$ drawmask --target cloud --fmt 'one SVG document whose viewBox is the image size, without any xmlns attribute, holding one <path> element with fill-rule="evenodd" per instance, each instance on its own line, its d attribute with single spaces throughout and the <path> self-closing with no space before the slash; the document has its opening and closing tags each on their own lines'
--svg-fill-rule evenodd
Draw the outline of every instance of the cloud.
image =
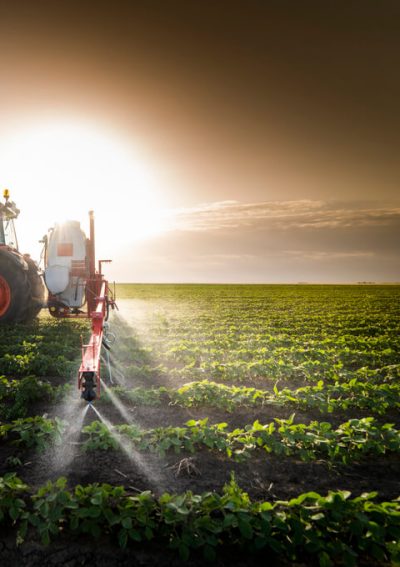
<svg viewBox="0 0 400 567">
<path fill-rule="evenodd" d="M 280 253 L 294 259 L 323 261 L 325 260 L 330 261 L 334 260 L 357 259 L 373 258 L 377 254 L 373 251 L 363 251 L 359 250 L 347 251 L 333 251 L 311 250 L 284 250 Z"/>
<path fill-rule="evenodd" d="M 132 248 L 121 248 L 112 269 L 117 268 L 119 281 L 192 282 L 286 282 L 307 281 L 330 282 L 369 281 L 400 281 L 400 254 L 398 245 L 400 232 L 400 208 L 394 203 L 351 202 L 347 203 L 304 200 L 254 203 L 241 203 L 234 201 L 215 202 L 169 212 L 169 230 Z"/>
<path fill-rule="evenodd" d="M 253 203 L 242 203 L 235 201 L 226 201 L 211 203 L 207 203 L 191 208 L 185 208 L 169 211 L 170 229 L 184 231 L 214 231 L 237 228 L 286 230 L 293 229 L 328 229 L 382 227 L 400 224 L 400 206 L 373 207 L 370 202 L 367 207 L 364 203 L 346 203 L 323 201 L 298 200 L 296 201 L 269 201 Z"/>
</svg>

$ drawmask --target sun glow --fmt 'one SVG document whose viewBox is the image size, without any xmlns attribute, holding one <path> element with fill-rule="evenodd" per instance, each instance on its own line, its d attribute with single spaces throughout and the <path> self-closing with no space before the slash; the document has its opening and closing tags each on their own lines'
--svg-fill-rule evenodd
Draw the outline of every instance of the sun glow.
<svg viewBox="0 0 400 567">
<path fill-rule="evenodd" d="M 11 188 L 11 197 L 22 210 L 18 227 L 21 251 L 28 251 L 35 255 L 32 246 L 54 223 L 69 219 L 81 221 L 83 229 L 87 231 L 87 212 L 91 209 L 95 210 L 97 242 L 102 254 L 111 254 L 117 244 L 133 242 L 163 232 L 161 208 L 164 204 L 160 200 L 155 166 L 139 146 L 137 140 L 118 139 L 114 133 L 99 129 L 96 125 L 79 121 L 65 120 L 35 123 L 16 130 L 6 138 L 0 138 L 0 186 Z"/>
</svg>

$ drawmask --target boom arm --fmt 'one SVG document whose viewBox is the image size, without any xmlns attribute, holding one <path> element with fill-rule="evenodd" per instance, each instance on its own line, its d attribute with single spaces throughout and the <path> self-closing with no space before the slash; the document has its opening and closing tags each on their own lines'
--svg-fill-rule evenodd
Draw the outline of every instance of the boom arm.
<svg viewBox="0 0 400 567">
<path fill-rule="evenodd" d="M 96 304 L 96 309 L 91 313 L 92 325 L 90 340 L 87 344 L 82 344 L 82 360 L 78 374 L 78 389 L 81 390 L 81 395 L 86 401 L 91 402 L 95 399 L 100 396 L 100 360 L 103 337 L 104 323 L 107 317 L 109 306 L 116 307 L 114 300 L 109 298 L 109 292 L 108 283 L 102 279 L 100 295 L 95 298 Z"/>
</svg>

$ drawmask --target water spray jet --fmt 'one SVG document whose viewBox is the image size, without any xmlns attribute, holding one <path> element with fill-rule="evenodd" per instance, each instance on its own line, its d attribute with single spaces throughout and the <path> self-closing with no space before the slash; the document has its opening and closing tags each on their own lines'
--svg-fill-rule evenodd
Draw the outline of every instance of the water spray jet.
<svg viewBox="0 0 400 567">
<path fill-rule="evenodd" d="M 145 462 L 141 454 L 133 447 L 131 443 L 115 430 L 113 424 L 93 405 L 90 406 L 101 421 L 107 428 L 110 434 L 117 443 L 119 447 L 124 453 L 132 464 L 139 469 L 141 473 L 149 482 L 154 488 L 159 487 L 161 483 L 160 474 L 156 477 L 152 469 Z"/>
<path fill-rule="evenodd" d="M 86 403 L 82 408 L 80 400 L 70 394 L 57 408 L 57 416 L 68 422 L 69 426 L 62 435 L 62 445 L 53 445 L 42 459 L 42 467 L 44 463 L 48 471 L 62 471 L 63 476 L 70 464 L 76 456 L 79 439 L 81 432 L 89 407 Z"/>
<path fill-rule="evenodd" d="M 133 416 L 129 414 L 129 412 L 127 408 L 111 389 L 106 385 L 101 378 L 101 384 L 108 396 L 111 402 L 121 415 L 128 423 L 132 423 L 133 420 Z"/>
</svg>

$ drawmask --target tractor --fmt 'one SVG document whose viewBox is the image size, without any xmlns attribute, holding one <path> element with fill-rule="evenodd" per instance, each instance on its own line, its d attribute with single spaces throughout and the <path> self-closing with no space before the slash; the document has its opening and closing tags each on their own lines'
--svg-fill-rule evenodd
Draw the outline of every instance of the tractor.
<svg viewBox="0 0 400 567">
<path fill-rule="evenodd" d="M 0 323 L 12 323 L 27 322 L 35 318 L 44 305 L 45 289 L 37 264 L 31 258 L 29 254 L 23 254 L 19 253 L 14 223 L 20 212 L 15 203 L 10 200 L 9 190 L 5 189 L 3 195 L 5 203 L 0 203 Z"/>
<path fill-rule="evenodd" d="M 94 215 L 93 211 L 89 211 L 90 229 L 90 237 L 87 239 L 77 220 L 55 225 L 43 239 L 44 247 L 44 267 L 43 274 L 28 254 L 22 255 L 18 250 L 14 221 L 18 216 L 20 211 L 10 199 L 9 191 L 5 190 L 3 194 L 6 203 L 0 203 L 0 324 L 26 323 L 35 318 L 43 307 L 47 307 L 51 316 L 59 319 L 86 318 L 91 320 L 91 334 L 89 342 L 81 345 L 82 360 L 78 373 L 78 388 L 86 401 L 93 402 L 100 394 L 100 359 L 102 346 L 110 348 L 105 334 L 107 321 L 110 309 L 116 308 L 115 297 L 102 273 L 102 264 L 112 260 L 100 260 L 96 271 Z M 45 284 L 47 289 L 47 299 L 45 302 Z"/>
</svg>

